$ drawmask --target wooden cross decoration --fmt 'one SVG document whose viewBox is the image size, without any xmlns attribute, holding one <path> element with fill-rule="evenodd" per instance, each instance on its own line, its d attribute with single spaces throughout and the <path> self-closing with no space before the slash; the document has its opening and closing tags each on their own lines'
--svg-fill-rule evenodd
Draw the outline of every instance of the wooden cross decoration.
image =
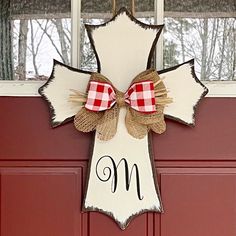
<svg viewBox="0 0 236 236">
<path fill-rule="evenodd" d="M 95 52 L 98 65 L 98 73 L 87 72 L 67 66 L 55 60 L 52 73 L 47 82 L 38 91 L 50 106 L 52 127 L 56 127 L 74 119 L 75 127 L 79 130 L 85 132 L 96 130 L 92 157 L 90 161 L 86 192 L 82 211 L 98 211 L 114 218 L 121 229 L 125 229 L 131 220 L 137 215 L 149 211 L 162 212 L 163 208 L 153 166 L 153 159 L 150 147 L 150 141 L 147 133 L 151 130 L 160 134 L 165 131 L 165 118 L 170 118 L 190 126 L 194 125 L 196 107 L 200 100 L 207 94 L 208 90 L 197 78 L 194 71 L 194 61 L 192 60 L 168 69 L 158 72 L 150 67 L 154 53 L 155 47 L 162 29 L 164 25 L 148 25 L 140 22 L 123 7 L 111 20 L 101 25 L 86 25 L 90 41 Z"/>
</svg>

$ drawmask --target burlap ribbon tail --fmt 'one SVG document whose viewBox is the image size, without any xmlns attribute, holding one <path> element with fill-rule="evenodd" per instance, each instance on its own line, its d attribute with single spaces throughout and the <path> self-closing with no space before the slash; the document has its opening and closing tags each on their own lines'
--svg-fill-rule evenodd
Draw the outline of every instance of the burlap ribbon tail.
<svg viewBox="0 0 236 236">
<path fill-rule="evenodd" d="M 90 81 L 104 82 L 108 83 L 112 85 L 115 91 L 116 95 L 116 102 L 114 106 L 108 110 L 96 112 L 88 110 L 83 106 L 80 110 L 76 115 L 74 119 L 74 124 L 77 130 L 84 132 L 90 132 L 96 129 L 97 133 L 97 137 L 101 140 L 108 140 L 112 138 L 116 134 L 119 115 L 119 112 L 122 107 L 125 107 L 127 111 L 125 120 L 125 124 L 128 132 L 131 135 L 135 138 L 140 139 L 144 138 L 150 130 L 154 131 L 156 133 L 161 134 L 166 130 L 166 126 L 163 112 L 166 105 L 171 102 L 171 99 L 167 97 L 167 91 L 165 86 L 163 82 L 160 78 L 157 72 L 153 69 L 149 69 L 141 73 L 135 77 L 131 84 L 138 82 L 150 80 L 153 81 L 154 85 L 155 98 L 156 112 L 152 113 L 145 113 L 139 112 L 133 109 L 125 102 L 124 93 L 116 89 L 112 84 L 106 77 L 101 74 L 97 73 L 92 73 L 91 76 Z M 75 94 L 70 97 L 70 101 L 86 103 L 86 94 L 83 94 L 77 91 L 73 90 Z"/>
</svg>

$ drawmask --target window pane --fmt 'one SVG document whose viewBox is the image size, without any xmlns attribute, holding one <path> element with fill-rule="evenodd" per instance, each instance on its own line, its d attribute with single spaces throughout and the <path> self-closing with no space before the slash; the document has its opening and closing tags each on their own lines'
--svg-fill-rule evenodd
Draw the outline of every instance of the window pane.
<svg viewBox="0 0 236 236">
<path fill-rule="evenodd" d="M 112 1 L 108 0 L 104 1 L 93 0 L 93 1 L 89 0 L 89 1 L 82 0 L 82 10 L 81 41 L 80 50 L 81 48 L 80 59 L 80 68 L 84 70 L 97 71 L 97 64 L 95 56 L 90 44 L 84 25 L 85 24 L 101 24 L 111 19 L 112 17 Z M 148 24 L 154 24 L 154 0 L 149 0 L 147 1 L 135 1 L 135 16 L 141 21 Z M 118 11 L 122 7 L 126 7 L 129 11 L 131 8 L 131 1 L 117 1 L 117 5 L 116 7 Z"/>
<path fill-rule="evenodd" d="M 195 57 L 195 64 L 197 73 L 201 80 L 236 80 L 236 17 L 236 10 L 234 0 L 207 1 L 193 0 L 184 1 L 180 0 L 165 0 L 165 21 L 164 44 L 164 67 L 166 68 L 181 63 Z"/>
<path fill-rule="evenodd" d="M 10 0 L 12 1 L 3 0 L 4 4 L 0 9 L 1 15 L 0 23 L 2 27 L 7 34 L 2 31 L 0 33 L 0 45 L 2 49 L 8 57 L 7 59 L 1 52 L 0 79 L 31 80 L 46 80 L 51 72 L 53 61 L 54 58 L 66 64 L 70 64 L 71 52 L 70 54 L 71 44 L 71 24 L 70 11 L 71 5 L 70 0 L 58 0 L 54 1 L 50 0 L 43 1 L 35 0 Z"/>
</svg>

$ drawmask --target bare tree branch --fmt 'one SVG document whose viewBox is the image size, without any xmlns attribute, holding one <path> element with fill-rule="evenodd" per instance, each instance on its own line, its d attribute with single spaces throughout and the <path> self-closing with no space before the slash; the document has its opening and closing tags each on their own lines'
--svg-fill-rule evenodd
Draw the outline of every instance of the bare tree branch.
<svg viewBox="0 0 236 236">
<path fill-rule="evenodd" d="M 54 47 L 58 54 L 61 58 L 64 64 L 65 62 L 63 56 L 57 47 L 51 36 L 52 35 L 48 35 L 50 34 L 46 31 L 45 30 L 42 26 L 40 22 L 37 20 L 36 21 L 41 29 L 44 31 L 50 41 Z"/>
</svg>

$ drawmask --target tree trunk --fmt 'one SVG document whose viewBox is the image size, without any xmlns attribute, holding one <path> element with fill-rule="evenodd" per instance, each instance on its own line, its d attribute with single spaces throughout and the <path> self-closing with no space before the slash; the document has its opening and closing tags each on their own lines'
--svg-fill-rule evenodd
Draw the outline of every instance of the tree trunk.
<svg viewBox="0 0 236 236">
<path fill-rule="evenodd" d="M 33 25 L 32 20 L 30 20 L 31 32 L 31 46 L 32 50 L 31 50 L 32 52 L 33 64 L 35 72 L 35 76 L 38 77 L 39 75 L 37 66 L 36 59 L 37 54 L 35 50 L 34 41 L 34 36 Z"/>
<path fill-rule="evenodd" d="M 12 47 L 12 41 L 11 24 L 10 19 L 9 21 L 10 15 L 10 1 L 6 0 L 0 0 L 0 80 L 13 80 L 13 68 Z"/>
<path fill-rule="evenodd" d="M 85 33 L 85 28 L 83 24 L 82 24 L 80 28 L 81 29 L 80 40 L 80 58 L 79 62 L 80 64 L 80 68 L 83 68 L 85 66 L 84 63 L 85 59 L 84 61 L 85 53 L 84 54 L 85 39 L 85 35 L 86 31 Z"/>
<path fill-rule="evenodd" d="M 222 71 L 225 54 L 224 55 L 225 51 L 226 37 L 226 31 L 227 33 L 226 26 L 226 20 L 228 19 L 224 19 L 223 29 L 222 42 L 222 46 L 220 52 L 221 50 L 221 56 L 218 73 L 218 78 L 220 81 Z"/>
<path fill-rule="evenodd" d="M 17 71 L 19 78 L 19 80 L 25 80 L 26 76 L 26 62 L 27 44 L 28 24 L 28 20 L 20 20 L 19 40 L 18 43 L 19 47 L 18 54 L 18 66 Z"/>
<path fill-rule="evenodd" d="M 62 19 L 56 19 L 54 22 L 57 30 L 60 41 L 62 55 L 63 57 L 63 61 L 65 64 L 69 64 L 69 60 L 68 56 L 67 47 L 65 36 L 65 33 L 63 29 Z"/>
<path fill-rule="evenodd" d="M 201 80 L 207 80 L 207 74 L 206 76 L 207 66 L 207 55 L 208 39 L 208 20 L 207 18 L 203 20 L 203 32 L 201 36 L 202 42 L 202 56 L 201 73 Z"/>
<path fill-rule="evenodd" d="M 233 35 L 233 45 L 232 43 L 233 47 L 233 61 L 232 72 L 232 76 L 231 80 L 236 80 L 236 30 L 234 30 Z M 236 20 L 234 23 L 236 24 Z"/>
<path fill-rule="evenodd" d="M 207 75 L 210 75 L 212 70 L 212 67 L 214 60 L 216 45 L 217 35 L 218 37 L 219 23 L 219 19 L 217 18 L 218 19 L 213 19 L 213 22 L 210 45 L 209 44 L 210 50 L 208 58 L 208 62 L 207 60 L 208 64 L 207 71 Z"/>
<path fill-rule="evenodd" d="M 183 27 L 183 21 L 181 18 L 180 23 L 180 38 L 181 46 L 182 58 L 182 62 L 185 62 L 185 53 L 184 42 Z"/>
</svg>

